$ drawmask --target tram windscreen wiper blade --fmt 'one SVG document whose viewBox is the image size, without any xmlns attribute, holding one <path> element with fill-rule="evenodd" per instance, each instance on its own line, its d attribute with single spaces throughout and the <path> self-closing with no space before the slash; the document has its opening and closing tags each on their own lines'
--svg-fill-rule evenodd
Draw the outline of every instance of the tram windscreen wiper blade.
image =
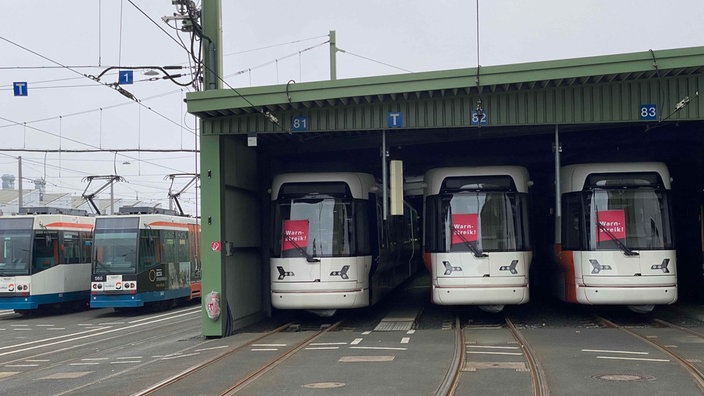
<svg viewBox="0 0 704 396">
<path fill-rule="evenodd" d="M 318 262 L 321 260 L 320 259 L 312 257 L 312 256 L 308 254 L 306 250 L 297 244 L 285 231 L 283 234 L 286 239 L 304 256 L 306 257 L 307 262 Z"/>
<path fill-rule="evenodd" d="M 452 230 L 462 241 L 470 250 L 474 255 L 476 257 L 488 257 L 488 254 L 481 252 L 478 248 L 465 238 L 462 234 L 457 228 L 452 225 L 450 227 Z"/>
<path fill-rule="evenodd" d="M 597 221 L 598 228 L 607 235 L 610 239 L 614 241 L 617 246 L 622 250 L 625 255 L 630 256 L 636 256 L 640 254 L 634 251 L 627 246 L 622 242 L 612 233 L 608 230 L 606 226 Z"/>
<path fill-rule="evenodd" d="M 106 274 L 111 274 L 113 273 L 111 269 L 109 268 L 103 263 L 100 260 L 96 259 L 95 262 L 97 265 L 96 264 L 96 269 L 101 268 L 104 272 Z"/>
</svg>

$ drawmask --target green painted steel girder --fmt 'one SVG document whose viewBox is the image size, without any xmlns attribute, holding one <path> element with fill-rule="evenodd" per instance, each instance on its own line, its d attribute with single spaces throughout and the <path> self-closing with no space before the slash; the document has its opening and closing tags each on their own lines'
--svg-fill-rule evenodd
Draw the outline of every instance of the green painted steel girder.
<svg viewBox="0 0 704 396">
<path fill-rule="evenodd" d="M 660 120 L 668 116 L 673 120 L 700 120 L 704 114 L 704 107 L 697 95 L 704 75 L 704 47 L 689 48 L 486 67 L 339 80 L 199 92 L 187 94 L 188 111 L 204 119 L 204 134 L 280 133 L 290 131 L 292 117 L 303 116 L 308 120 L 307 132 L 371 130 L 388 128 L 386 116 L 388 112 L 400 112 L 404 115 L 401 129 L 458 128 L 470 126 L 471 113 L 480 98 L 488 119 L 488 126 L 638 122 L 640 104 L 656 104 Z M 690 97 L 690 105 L 674 114 L 675 105 L 685 97 Z M 280 125 L 273 124 L 264 116 L 263 112 L 270 112 L 280 121 Z"/>
</svg>

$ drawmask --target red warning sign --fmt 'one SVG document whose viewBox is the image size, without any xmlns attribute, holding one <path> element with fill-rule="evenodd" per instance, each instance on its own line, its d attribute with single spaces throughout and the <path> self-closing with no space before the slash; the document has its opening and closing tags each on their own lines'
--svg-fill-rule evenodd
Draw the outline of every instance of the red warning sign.
<svg viewBox="0 0 704 396">
<path fill-rule="evenodd" d="M 477 227 L 478 215 L 474 213 L 472 214 L 452 214 L 451 223 L 451 227 L 453 228 L 451 240 L 451 245 L 475 241 L 477 240 Z"/>
<path fill-rule="evenodd" d="M 283 222 L 282 237 L 282 251 L 300 248 L 304 248 L 307 246 L 308 228 L 308 220 L 286 220 Z"/>
<path fill-rule="evenodd" d="M 221 249 L 221 245 L 220 241 L 212 241 L 210 245 L 212 251 L 217 252 L 219 252 Z"/>
<path fill-rule="evenodd" d="M 604 210 L 597 212 L 597 221 L 600 225 L 597 236 L 597 242 L 607 241 L 613 239 L 609 236 L 609 232 L 616 239 L 626 239 L 625 226 L 625 218 L 623 210 Z"/>
</svg>

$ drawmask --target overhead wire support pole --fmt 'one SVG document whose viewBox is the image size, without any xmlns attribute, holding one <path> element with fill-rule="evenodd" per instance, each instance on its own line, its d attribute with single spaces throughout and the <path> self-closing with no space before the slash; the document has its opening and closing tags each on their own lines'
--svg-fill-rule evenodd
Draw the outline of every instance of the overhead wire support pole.
<svg viewBox="0 0 704 396">
<path fill-rule="evenodd" d="M 555 205 L 555 215 L 557 220 L 556 223 L 560 225 L 561 213 L 561 199 L 560 170 L 561 165 L 560 158 L 560 154 L 562 151 L 562 149 L 559 138 L 559 126 L 556 123 L 554 133 L 554 151 L 555 181 L 555 198 L 556 196 Z"/>
<path fill-rule="evenodd" d="M 388 194 L 387 190 L 388 182 L 388 173 L 387 160 L 388 154 L 387 149 L 386 134 L 386 130 L 382 130 L 382 151 L 381 155 L 382 159 L 382 186 L 383 208 L 383 220 L 386 221 L 388 217 L 389 208 L 388 201 Z"/>
<path fill-rule="evenodd" d="M 337 79 L 336 72 L 336 55 L 337 51 L 336 42 L 336 31 L 333 30 L 329 31 L 330 65 L 330 80 L 334 81 Z"/>
</svg>

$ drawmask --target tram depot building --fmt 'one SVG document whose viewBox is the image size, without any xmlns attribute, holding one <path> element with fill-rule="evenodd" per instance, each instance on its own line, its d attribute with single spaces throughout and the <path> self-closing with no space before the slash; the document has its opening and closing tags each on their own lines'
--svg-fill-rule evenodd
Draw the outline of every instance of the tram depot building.
<svg viewBox="0 0 704 396">
<path fill-rule="evenodd" d="M 188 111 L 201 119 L 201 165 L 203 293 L 218 292 L 223 313 L 214 321 L 202 310 L 202 335 L 219 337 L 271 314 L 269 259 L 272 233 L 270 188 L 274 175 L 287 172 L 336 171 L 366 172 L 381 178 L 384 161 L 400 161 L 407 187 L 417 186 L 426 169 L 447 166 L 520 165 L 528 169 L 533 185 L 529 191 L 532 244 L 534 251 L 530 277 L 532 293 L 547 295 L 549 264 L 553 259 L 556 164 L 647 161 L 664 162 L 670 170 L 680 300 L 699 301 L 704 297 L 702 262 L 703 239 L 701 209 L 704 204 L 704 100 L 698 93 L 704 86 L 704 46 L 584 58 L 362 78 L 232 89 L 220 88 L 187 94 Z M 405 192 L 420 210 L 420 199 L 410 187 Z"/>
</svg>

